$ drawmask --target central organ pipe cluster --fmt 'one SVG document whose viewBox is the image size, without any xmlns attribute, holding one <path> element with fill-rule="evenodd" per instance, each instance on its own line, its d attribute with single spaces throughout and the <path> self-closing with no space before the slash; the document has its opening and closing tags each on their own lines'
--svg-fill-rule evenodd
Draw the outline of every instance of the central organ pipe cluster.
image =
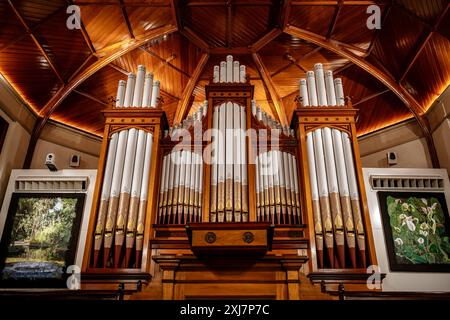
<svg viewBox="0 0 450 320">
<path fill-rule="evenodd" d="M 149 181 L 153 141 L 153 133 L 131 128 L 113 133 L 110 138 L 101 192 L 101 197 L 95 231 L 94 254 L 93 267 L 132 267 L 139 268 L 141 261 Z M 155 108 L 158 104 L 160 81 L 153 81 L 153 73 L 146 73 L 145 66 L 139 65 L 137 75 L 130 73 L 127 81 L 119 81 L 115 108 Z M 101 251 L 103 254 L 103 261 L 99 261 Z M 133 250 L 136 254 L 132 256 Z"/>
<path fill-rule="evenodd" d="M 229 54 L 226 58 L 226 61 L 222 61 L 219 66 L 214 66 L 213 75 L 213 83 L 244 83 L 247 81 L 246 76 L 246 65 L 240 65 L 239 61 L 233 61 L 233 56 Z"/>
<path fill-rule="evenodd" d="M 211 203 L 210 201 L 211 214 L 210 218 L 211 222 L 248 222 L 248 183 L 247 160 L 246 126 L 246 108 L 236 103 L 231 102 L 227 102 L 214 107 L 213 114 L 213 128 L 211 178 Z"/>
<path fill-rule="evenodd" d="M 366 263 L 365 246 L 365 235 L 360 204 L 360 198 L 351 142 L 348 132 L 333 128 L 326 127 L 317 129 L 308 133 L 306 138 L 309 173 L 311 188 L 316 246 L 320 268 L 325 267 L 324 256 L 325 250 L 328 260 L 327 266 L 334 268 L 343 268 L 347 267 L 346 256 L 346 247 L 348 251 L 351 265 L 354 269 L 359 266 L 365 267 Z M 300 79 L 300 96 L 303 107 L 324 107 L 328 106 L 345 107 L 344 93 L 341 79 L 333 79 L 332 71 L 324 72 L 322 64 L 316 64 L 313 71 L 307 72 L 307 79 Z M 359 252 L 359 264 L 358 264 L 356 252 Z"/>
</svg>

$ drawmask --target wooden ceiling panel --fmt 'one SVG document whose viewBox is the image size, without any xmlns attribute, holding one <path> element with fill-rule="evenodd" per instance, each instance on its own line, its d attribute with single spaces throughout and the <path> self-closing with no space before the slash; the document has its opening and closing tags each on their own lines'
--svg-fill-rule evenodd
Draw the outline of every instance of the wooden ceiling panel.
<svg viewBox="0 0 450 320">
<path fill-rule="evenodd" d="M 423 111 L 426 111 L 437 97 L 450 85 L 450 40 L 444 37 L 438 33 L 434 33 L 418 57 L 415 63 L 410 70 L 405 79 L 405 86 L 416 98 L 424 108 Z"/>
<path fill-rule="evenodd" d="M 107 6 L 97 5 L 90 5 L 88 6 L 81 6 L 81 18 L 96 50 L 99 50 L 119 42 L 129 39 L 128 29 L 119 6 L 115 6 L 111 5 Z"/>
<path fill-rule="evenodd" d="M 335 12 L 335 6 L 302 6 L 292 6 L 289 20 L 289 24 L 318 34 L 323 36 L 327 36 L 328 31 L 333 19 Z"/>
<path fill-rule="evenodd" d="M 246 47 L 254 43 L 269 31 L 269 22 L 271 18 L 270 14 L 271 12 L 271 6 L 259 6 L 255 7 L 249 6 L 235 6 L 232 13 L 232 30 L 231 47 Z"/>
<path fill-rule="evenodd" d="M 298 89 L 299 78 L 305 78 L 306 76 L 305 72 L 296 65 L 292 65 L 285 70 L 277 74 L 276 76 L 272 77 L 274 83 L 279 96 L 284 97 L 290 94 Z"/>
<path fill-rule="evenodd" d="M 396 6 L 394 6 L 391 11 L 383 27 L 383 30 L 374 45 L 372 52 L 379 61 L 397 78 L 400 78 L 402 73 L 406 68 L 413 50 L 417 46 L 419 42 L 424 40 L 421 37 L 424 32 L 425 27 L 412 17 Z"/>
<path fill-rule="evenodd" d="M 396 0 L 396 3 L 401 6 L 407 10 L 412 14 L 432 24 L 435 20 L 443 11 L 448 4 L 448 0 L 425 0 L 427 1 L 421 0 Z"/>
<path fill-rule="evenodd" d="M 58 80 L 53 72 L 44 56 L 40 52 L 28 36 L 23 39 L 15 43 L 2 51 L 0 55 L 0 71 L 8 80 L 24 99 L 25 101 L 29 102 L 31 107 L 37 112 L 41 109 L 50 98 L 59 88 Z"/>
<path fill-rule="evenodd" d="M 125 7 L 120 6 L 120 1 L 74 0 L 75 4 L 81 4 L 81 18 L 86 28 L 87 36 L 78 30 L 70 31 L 65 28 L 67 0 L 10 0 L 46 53 L 41 52 L 17 17 L 7 1 L 0 1 L 0 17 L 2 24 L 0 35 L 0 72 L 37 113 L 44 106 L 60 87 L 56 73 L 46 59 L 47 55 L 65 82 L 83 63 L 82 70 L 98 58 L 91 58 L 87 64 L 83 64 L 90 51 L 85 38 L 90 38 L 99 56 L 109 53 L 104 48 L 111 46 L 116 47 L 133 36 L 143 36 L 148 30 L 175 23 L 170 0 L 123 0 Z M 392 6 L 389 15 L 380 31 L 367 30 L 367 1 L 343 2 L 338 15 L 339 1 L 296 1 L 292 4 L 288 23 L 332 39 L 365 49 L 375 37 L 372 53 L 365 59 L 397 81 L 405 74 L 402 84 L 422 105 L 422 112 L 427 110 L 433 101 L 450 83 L 450 63 L 448 57 L 450 50 L 450 13 L 447 0 L 411 0 L 379 1 L 385 14 L 387 6 Z M 160 81 L 165 110 L 171 123 L 184 88 L 198 63 L 202 52 L 184 36 L 172 34 L 135 50 L 115 60 L 113 66 L 108 66 L 97 72 L 68 97 L 51 118 L 97 134 L 102 134 L 103 126 L 100 110 L 114 102 L 118 79 L 126 79 L 126 72 L 136 71 L 138 64 L 144 64 Z M 281 34 L 257 52 L 273 80 L 277 94 L 281 97 L 289 120 L 296 105 L 298 79 L 305 76 L 305 70 L 312 70 L 315 63 L 323 63 L 325 69 L 334 71 L 336 76 L 343 77 L 345 93 L 361 111 L 358 123 L 358 133 L 363 134 L 407 118 L 411 115 L 401 102 L 372 76 L 333 53 L 286 34 Z M 223 0 L 178 1 L 181 26 L 191 29 L 211 47 L 216 48 L 195 87 L 191 113 L 205 100 L 204 87 L 212 75 L 213 67 L 225 59 L 227 47 L 237 48 L 236 52 L 241 52 L 276 26 L 279 15 L 279 2 L 267 0 L 251 1 L 231 1 L 231 15 L 229 20 L 227 2 Z M 247 67 L 247 72 L 255 89 L 255 100 L 270 115 L 274 106 L 251 56 L 247 54 L 234 57 Z M 438 20 L 442 21 L 430 38 L 429 32 Z M 361 57 L 365 52 L 354 52 Z M 446 15 L 439 19 L 446 9 Z"/>
<path fill-rule="evenodd" d="M 151 7 L 126 7 L 126 11 L 128 15 L 134 35 L 142 35 L 146 34 L 149 30 L 166 25 L 167 24 L 174 23 L 170 7 L 161 7 L 157 8 Z M 168 4 L 167 0 L 165 3 Z"/>
<path fill-rule="evenodd" d="M 226 45 L 226 33 L 227 11 L 225 6 L 210 6 L 204 7 L 197 6 L 193 7 L 188 7 L 186 10 L 187 13 L 185 17 L 186 24 L 195 32 L 199 35 L 212 47 L 222 47 Z"/>
<path fill-rule="evenodd" d="M 67 15 L 64 11 L 60 11 L 50 20 L 43 23 L 36 29 L 35 34 L 39 42 L 43 47 L 56 67 L 62 78 L 67 81 L 70 77 L 85 61 L 91 53 L 87 44 L 80 31 L 76 30 L 71 30 L 60 26 L 65 26 Z M 54 31 L 58 29 L 58 33 Z"/>
<path fill-rule="evenodd" d="M 328 36 L 331 36 L 331 38 L 345 43 L 350 44 L 365 50 L 369 48 L 377 29 L 369 29 L 367 26 L 367 21 L 369 16 L 367 13 L 367 5 L 359 6 L 350 6 L 344 5 L 339 12 L 334 28 L 330 28 Z M 382 15 L 382 21 L 386 11 L 386 6 L 380 6 Z"/>
<path fill-rule="evenodd" d="M 263 48 L 259 53 L 263 59 L 265 65 L 271 74 L 278 72 L 281 69 L 287 67 L 291 62 L 287 59 L 289 54 L 293 59 L 297 60 L 302 59 L 309 54 L 318 48 L 316 46 L 294 37 L 287 34 L 282 34 Z"/>
<path fill-rule="evenodd" d="M 16 41 L 25 35 L 25 30 L 21 24 L 18 20 L 13 11 L 7 2 L 8 1 L 0 1 L 0 19 L 1 23 L 0 42 L 0 54 L 2 54 L 3 49 L 9 45 L 13 42 Z"/>
<path fill-rule="evenodd" d="M 107 107 L 101 104 L 75 92 L 72 92 L 64 101 L 60 108 L 56 110 L 51 119 L 83 130 L 100 136 L 103 134 L 104 124 L 104 119 L 100 111 Z"/>
<path fill-rule="evenodd" d="M 378 93 L 386 90 L 386 87 L 377 80 L 372 76 L 363 71 L 359 68 L 355 66 L 351 66 L 342 72 L 334 76 L 337 77 L 342 78 L 345 96 L 349 96 L 354 104 L 356 104 L 367 97 L 374 95 Z"/>
<path fill-rule="evenodd" d="M 372 132 L 405 120 L 413 117 L 409 111 L 393 92 L 389 92 L 356 106 L 360 110 L 358 120 L 356 124 L 357 128 L 357 135 L 363 135 Z"/>
<path fill-rule="evenodd" d="M 63 0 L 54 0 L 50 1 L 46 0 L 11 0 L 14 6 L 23 17 L 27 23 L 30 27 L 34 24 L 38 23 L 54 12 L 67 7 L 67 2 Z M 61 27 L 65 27 L 65 23 Z M 6 0 L 1 2 L 7 2 Z"/>
</svg>

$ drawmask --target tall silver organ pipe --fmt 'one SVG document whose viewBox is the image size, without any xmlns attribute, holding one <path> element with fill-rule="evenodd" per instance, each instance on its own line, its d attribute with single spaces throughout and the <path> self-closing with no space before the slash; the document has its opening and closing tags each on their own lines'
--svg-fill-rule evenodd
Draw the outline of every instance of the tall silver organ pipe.
<svg viewBox="0 0 450 320">
<path fill-rule="evenodd" d="M 313 209 L 314 225 L 319 262 L 320 267 L 325 264 L 322 252 L 327 251 L 328 265 L 343 268 L 347 266 L 345 252 L 349 253 L 349 260 L 352 267 L 365 266 L 366 262 L 365 249 L 365 235 L 359 193 L 353 156 L 353 151 L 350 138 L 348 133 L 340 129 L 325 127 L 307 133 L 307 151 Z M 333 74 L 330 70 L 324 73 L 322 65 L 316 64 L 313 71 L 307 72 L 307 79 L 301 79 L 299 83 L 299 90 L 303 107 L 345 106 L 344 92 L 341 79 L 333 79 Z M 359 252 L 359 263 L 356 253 Z"/>
<path fill-rule="evenodd" d="M 116 159 L 116 155 L 119 135 L 118 133 L 113 133 L 110 139 L 109 144 L 103 181 L 102 186 L 101 197 L 99 206 L 97 219 L 94 240 L 94 266 L 98 265 L 98 259 L 103 241 L 105 224 L 109 201 L 114 168 L 114 164 Z M 119 80 L 116 101 L 116 108 L 122 108 L 124 102 L 126 81 Z"/>
<path fill-rule="evenodd" d="M 116 219 L 118 211 L 120 192 L 122 180 L 123 170 L 126 153 L 126 144 L 128 137 L 128 130 L 121 130 L 119 134 L 117 149 L 113 172 L 108 210 L 105 227 L 104 240 L 103 265 L 106 266 L 110 257 L 110 252 L 113 242 L 114 234 L 116 223 Z M 130 73 L 126 84 L 124 106 L 126 108 L 132 105 L 133 94 L 136 76 Z"/>
<path fill-rule="evenodd" d="M 138 268 L 140 264 L 140 255 L 142 251 L 142 237 L 144 230 L 149 175 L 153 136 L 151 133 L 131 128 L 121 130 L 112 134 L 109 142 L 104 174 L 102 184 L 101 195 L 95 231 L 93 267 L 133 267 Z M 116 104 L 115 108 L 138 108 L 151 106 L 150 99 L 152 95 L 153 77 L 152 73 L 145 75 L 145 66 L 138 66 L 137 76 L 130 73 L 126 82 L 121 80 L 118 85 Z M 153 91 L 155 104 L 158 99 L 159 91 Z M 131 255 L 134 249 L 136 253 L 135 258 Z M 102 252 L 103 258 L 101 264 L 99 259 Z M 115 250 L 110 251 L 114 242 Z"/>
</svg>

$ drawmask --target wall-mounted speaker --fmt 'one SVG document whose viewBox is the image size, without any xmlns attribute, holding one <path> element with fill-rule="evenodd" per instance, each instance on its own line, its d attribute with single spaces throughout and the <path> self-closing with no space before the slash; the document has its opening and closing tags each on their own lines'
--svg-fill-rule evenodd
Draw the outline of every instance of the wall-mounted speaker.
<svg viewBox="0 0 450 320">
<path fill-rule="evenodd" d="M 74 155 L 71 155 L 70 160 L 70 167 L 79 167 L 80 165 L 80 155 L 76 154 L 72 154 Z"/>
<path fill-rule="evenodd" d="M 387 161 L 389 166 L 396 165 L 398 162 L 398 157 L 396 152 L 388 152 L 387 155 Z"/>
</svg>

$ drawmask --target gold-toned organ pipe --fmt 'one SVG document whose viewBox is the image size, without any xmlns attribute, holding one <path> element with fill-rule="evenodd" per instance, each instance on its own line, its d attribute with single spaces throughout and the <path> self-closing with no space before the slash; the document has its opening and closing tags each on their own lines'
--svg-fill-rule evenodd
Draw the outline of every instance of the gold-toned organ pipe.
<svg viewBox="0 0 450 320">
<path fill-rule="evenodd" d="M 318 260 L 319 268 L 323 268 L 324 264 L 323 256 L 324 244 L 324 232 L 326 232 L 332 236 L 332 228 L 331 221 L 327 221 L 328 224 L 325 231 L 322 222 L 321 210 L 320 205 L 318 185 L 317 177 L 315 156 L 314 153 L 313 134 L 309 132 L 306 139 L 307 145 L 307 152 L 310 184 L 312 201 L 313 213 L 313 219 L 315 236 L 316 244 L 316 249 Z"/>
<path fill-rule="evenodd" d="M 136 232 L 136 250 L 135 254 L 136 258 L 136 267 L 139 267 L 141 263 L 142 252 L 143 246 L 143 242 L 145 227 L 145 222 L 147 210 L 147 204 L 149 183 L 151 162 L 153 147 L 153 134 L 147 131 L 146 136 L 145 152 L 141 186 L 140 195 L 139 207 L 138 214 Z"/>
<path fill-rule="evenodd" d="M 342 212 L 340 201 L 338 181 L 337 178 L 336 166 L 334 154 L 332 137 L 330 128 L 322 128 L 322 134 L 324 147 L 324 151 L 326 167 L 326 171 L 329 195 L 332 215 L 333 217 L 336 246 L 338 253 L 338 258 L 340 268 L 345 268 L 345 239 Z"/>
<path fill-rule="evenodd" d="M 241 186 L 242 183 L 241 174 L 241 128 L 240 124 L 241 120 L 241 109 L 239 105 L 233 102 L 233 185 L 233 189 L 234 193 L 233 197 L 234 209 L 234 222 L 241 222 L 241 207 L 242 209 L 241 200 L 242 189 Z M 239 75 L 239 66 L 239 65 L 237 65 L 237 71 Z M 239 80 L 239 76 L 237 78 L 237 83 Z"/>
<path fill-rule="evenodd" d="M 272 169 L 273 175 L 274 186 L 275 196 L 275 203 L 276 221 L 277 223 L 281 223 L 281 217 L 282 219 L 281 210 L 281 193 L 279 167 L 279 161 L 278 163 L 279 158 L 278 155 L 279 151 L 277 150 L 274 150 L 270 151 L 271 155 L 271 159 L 273 170 Z M 273 222 L 275 223 L 275 219 Z"/>
<path fill-rule="evenodd" d="M 125 157 L 127 148 L 127 142 L 129 130 L 123 130 L 119 132 L 116 156 L 114 165 L 110 196 L 108 207 L 108 211 L 105 226 L 103 250 L 103 266 L 106 267 L 109 259 L 114 236 L 114 235 L 119 204 L 119 199 L 124 166 Z M 131 106 L 133 98 L 136 77 L 134 74 L 130 73 L 127 80 L 125 90 L 123 107 L 127 107 Z"/>
<path fill-rule="evenodd" d="M 225 216 L 225 158 L 225 141 L 226 119 L 226 104 L 219 105 L 219 123 L 218 142 L 219 146 L 218 159 L 218 192 L 217 209 L 218 213 L 217 220 L 219 222 L 224 222 Z"/>
<path fill-rule="evenodd" d="M 318 129 L 313 132 L 314 148 L 319 194 L 319 199 L 323 225 L 325 229 L 325 244 L 331 268 L 334 268 L 334 264 L 335 260 L 334 255 L 334 237 L 333 222 L 331 213 L 330 202 L 326 172 L 324 151 L 322 139 L 322 133 L 321 129 Z"/>
<path fill-rule="evenodd" d="M 145 155 L 146 136 L 146 132 L 142 130 L 138 130 L 137 146 L 132 179 L 131 191 L 131 195 L 129 207 L 128 212 L 128 217 L 126 225 L 126 237 L 125 266 L 128 266 L 130 262 L 131 254 L 134 244 L 135 235 L 136 233 L 137 219 L 139 207 L 142 178 Z"/>
<path fill-rule="evenodd" d="M 216 106 L 213 113 L 213 121 L 212 144 L 212 148 L 211 181 L 211 186 L 210 209 L 211 212 L 210 219 L 211 222 L 217 222 L 217 195 L 218 173 L 218 168 L 219 146 L 219 134 L 220 134 L 218 129 L 219 125 L 219 110 Z"/>
<path fill-rule="evenodd" d="M 275 222 L 275 197 L 274 180 L 273 167 L 272 154 L 270 150 L 269 152 L 265 153 L 265 157 L 268 174 L 269 192 L 270 213 L 270 218 L 273 223 Z"/>
<path fill-rule="evenodd" d="M 247 146 L 245 133 L 247 129 L 247 125 L 246 108 L 241 106 L 240 107 L 240 113 L 241 117 L 240 128 L 242 129 L 240 137 L 240 141 L 241 145 L 240 147 L 241 161 L 241 167 L 242 189 L 242 221 L 246 223 L 249 219 L 248 191 L 248 169 Z M 245 82 L 245 66 L 241 66 L 240 74 L 240 78 L 241 82 Z"/>
<path fill-rule="evenodd" d="M 342 211 L 344 223 L 344 228 L 351 261 L 353 269 L 357 267 L 356 258 L 356 252 L 355 231 L 349 190 L 346 165 L 345 164 L 345 159 L 341 133 L 338 129 L 332 129 L 333 139 L 333 143 L 335 154 L 336 167 L 339 186 L 339 191 L 342 208 Z"/>
<path fill-rule="evenodd" d="M 350 139 L 347 133 L 342 132 L 342 138 L 348 179 L 350 196 L 352 206 L 353 216 L 355 224 L 357 245 L 358 245 L 362 267 L 366 267 L 366 258 L 365 249 L 366 251 L 364 225 L 361 211 L 361 207 L 359 194 L 358 185 L 356 177 L 356 172 L 353 157 L 353 151 Z"/>
<path fill-rule="evenodd" d="M 162 159 L 162 170 L 160 182 L 160 186 L 159 205 L 159 217 L 158 222 L 160 223 L 164 223 L 165 221 L 165 207 L 167 203 L 167 199 L 166 197 L 167 191 L 166 180 L 166 176 L 168 172 L 168 163 L 167 159 L 168 157 L 166 154 Z"/>
<path fill-rule="evenodd" d="M 230 223 L 233 219 L 233 148 L 233 103 L 229 102 L 226 105 L 226 112 L 225 147 L 225 199 L 226 221 Z M 227 80 L 229 79 L 227 76 Z M 227 65 L 228 67 L 228 60 Z"/>
<path fill-rule="evenodd" d="M 261 190 L 260 176 L 259 159 L 259 155 L 257 155 L 255 159 L 255 163 L 256 189 L 256 202 L 257 216 L 257 220 L 260 221 L 264 221 L 264 220 L 261 216 L 261 194 L 260 196 Z"/>
</svg>

